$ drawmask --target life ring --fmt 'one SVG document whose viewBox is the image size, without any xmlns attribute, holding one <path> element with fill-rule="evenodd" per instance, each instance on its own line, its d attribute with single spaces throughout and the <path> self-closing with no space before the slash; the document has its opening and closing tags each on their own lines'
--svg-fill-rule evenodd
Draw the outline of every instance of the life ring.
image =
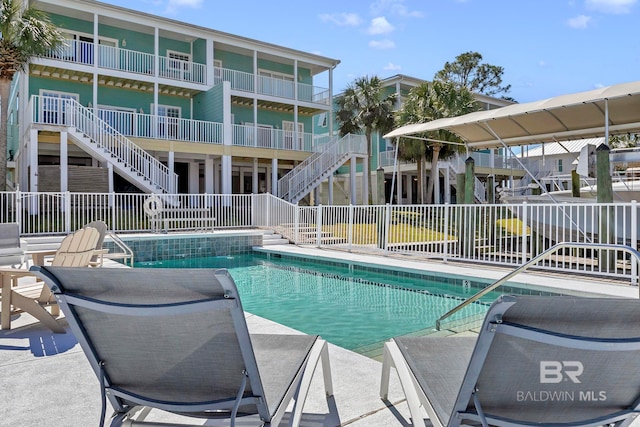
<svg viewBox="0 0 640 427">
<path fill-rule="evenodd" d="M 163 204 L 161 199 L 154 195 L 151 196 L 144 200 L 144 210 L 147 215 L 151 217 L 154 217 L 161 213 L 163 209 Z"/>
</svg>

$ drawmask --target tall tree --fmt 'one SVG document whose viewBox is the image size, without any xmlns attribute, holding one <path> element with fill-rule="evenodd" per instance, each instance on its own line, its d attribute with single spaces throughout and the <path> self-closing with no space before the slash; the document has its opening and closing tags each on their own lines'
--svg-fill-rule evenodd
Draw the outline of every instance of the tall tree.
<svg viewBox="0 0 640 427">
<path fill-rule="evenodd" d="M 364 133 L 367 145 L 367 159 L 363 173 L 363 179 L 369 179 L 369 188 L 372 187 L 370 170 L 372 154 L 372 134 L 376 131 L 382 134 L 391 130 L 394 124 L 393 111 L 397 97 L 395 93 L 388 94 L 377 76 L 370 77 L 366 76 L 357 79 L 348 86 L 341 97 L 337 99 L 338 112 L 337 110 L 336 117 L 341 137 L 350 133 Z M 365 201 L 370 201 L 370 193 L 363 195 Z"/>
<path fill-rule="evenodd" d="M 6 190 L 7 165 L 7 125 L 9 101 L 11 86 L 14 76 L 18 72 L 24 70 L 33 57 L 41 55 L 58 46 L 64 41 L 63 36 L 51 22 L 46 14 L 33 8 L 24 9 L 22 0 L 0 0 L 0 191 Z"/>
<path fill-rule="evenodd" d="M 460 86 L 452 82 L 435 81 L 433 82 L 425 82 L 411 89 L 401 109 L 397 114 L 398 125 L 402 125 L 414 123 L 422 123 L 442 118 L 459 116 L 475 110 L 475 100 L 472 93 L 465 87 Z M 428 184 L 426 195 L 426 203 L 432 203 L 435 198 L 433 193 L 435 180 L 439 179 L 437 165 L 439 159 L 449 158 L 457 152 L 459 145 L 462 141 L 454 134 L 446 130 L 439 130 L 420 135 L 430 140 L 426 142 L 424 156 L 431 159 L 431 177 Z M 401 140 L 401 144 L 411 147 L 416 144 L 411 141 Z M 417 176 L 421 176 L 420 169 Z M 412 152 L 416 148 L 411 148 Z"/>
<path fill-rule="evenodd" d="M 466 52 L 457 56 L 453 62 L 446 62 L 443 68 L 435 74 L 434 79 L 438 81 L 452 82 L 461 87 L 466 87 L 470 92 L 492 96 L 502 94 L 505 99 L 511 99 L 505 96 L 510 91 L 511 85 L 502 85 L 502 76 L 504 72 L 503 67 L 487 64 L 481 62 L 483 58 L 481 54 L 477 52 Z"/>
</svg>

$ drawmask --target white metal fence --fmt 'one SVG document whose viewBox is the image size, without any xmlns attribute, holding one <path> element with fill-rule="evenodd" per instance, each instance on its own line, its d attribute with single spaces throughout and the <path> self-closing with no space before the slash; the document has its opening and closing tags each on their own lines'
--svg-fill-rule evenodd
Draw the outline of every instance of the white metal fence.
<svg viewBox="0 0 640 427">
<path fill-rule="evenodd" d="M 218 194 L 176 195 L 70 193 L 34 193 L 17 191 L 0 193 L 0 222 L 19 222 L 22 235 L 67 234 L 94 220 L 104 220 L 114 232 L 162 232 L 184 230 L 205 230 L 239 228 L 262 228 L 275 230 L 294 243 L 332 249 L 388 255 L 393 253 L 415 255 L 448 261 L 461 261 L 512 266 L 522 265 L 558 242 L 623 244 L 638 249 L 638 203 L 595 204 L 436 205 L 324 206 L 306 207 L 292 204 L 268 194 L 250 195 L 222 195 Z M 538 268 L 621 277 L 637 278 L 637 268 L 626 253 L 612 250 L 568 249 L 541 261 Z"/>
</svg>

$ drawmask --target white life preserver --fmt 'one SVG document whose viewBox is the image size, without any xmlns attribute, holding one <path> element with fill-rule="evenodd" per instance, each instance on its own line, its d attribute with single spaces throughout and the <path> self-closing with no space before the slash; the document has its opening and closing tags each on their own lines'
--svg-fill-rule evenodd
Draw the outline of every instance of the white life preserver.
<svg viewBox="0 0 640 427">
<path fill-rule="evenodd" d="M 144 210 L 147 215 L 151 217 L 155 217 L 162 212 L 163 208 L 162 200 L 155 195 L 149 196 L 144 202 Z"/>
</svg>

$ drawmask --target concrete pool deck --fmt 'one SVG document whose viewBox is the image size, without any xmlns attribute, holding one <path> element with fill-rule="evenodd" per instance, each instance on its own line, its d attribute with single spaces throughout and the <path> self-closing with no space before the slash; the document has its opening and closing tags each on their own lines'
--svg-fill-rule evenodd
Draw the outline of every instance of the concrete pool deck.
<svg viewBox="0 0 640 427">
<path fill-rule="evenodd" d="M 30 316 L 22 314 L 14 317 L 11 330 L 0 330 L 0 424 L 25 426 L 48 425 L 84 426 L 98 424 L 101 404 L 98 382 L 73 334 L 54 334 L 34 321 Z M 331 344 L 329 349 L 335 396 L 327 401 L 324 396 L 320 372 L 317 372 L 307 398 L 301 425 L 310 427 L 357 426 L 411 426 L 411 421 L 404 396 L 395 375 L 391 375 L 390 402 L 383 402 L 378 395 L 382 363 Z M 357 254 L 288 245 L 280 245 L 261 249 L 266 252 L 308 258 L 330 258 L 335 260 L 419 271 L 439 272 L 444 274 L 467 275 L 492 281 L 499 278 L 512 270 L 485 266 L 468 265 Z M 548 290 L 550 285 L 567 293 L 588 293 L 638 299 L 638 287 L 611 281 L 578 280 L 574 277 L 526 273 L 516 277 L 515 281 Z M 247 322 L 251 333 L 298 333 L 291 329 L 254 315 L 247 314 Z M 180 417 L 170 414 L 160 413 L 151 419 L 161 422 L 181 421 Z M 238 421 L 239 426 L 256 425 L 255 420 Z M 122 266 L 112 261 L 106 261 L 105 268 Z M 206 422 L 202 419 L 201 425 L 226 425 L 219 422 Z"/>
</svg>

